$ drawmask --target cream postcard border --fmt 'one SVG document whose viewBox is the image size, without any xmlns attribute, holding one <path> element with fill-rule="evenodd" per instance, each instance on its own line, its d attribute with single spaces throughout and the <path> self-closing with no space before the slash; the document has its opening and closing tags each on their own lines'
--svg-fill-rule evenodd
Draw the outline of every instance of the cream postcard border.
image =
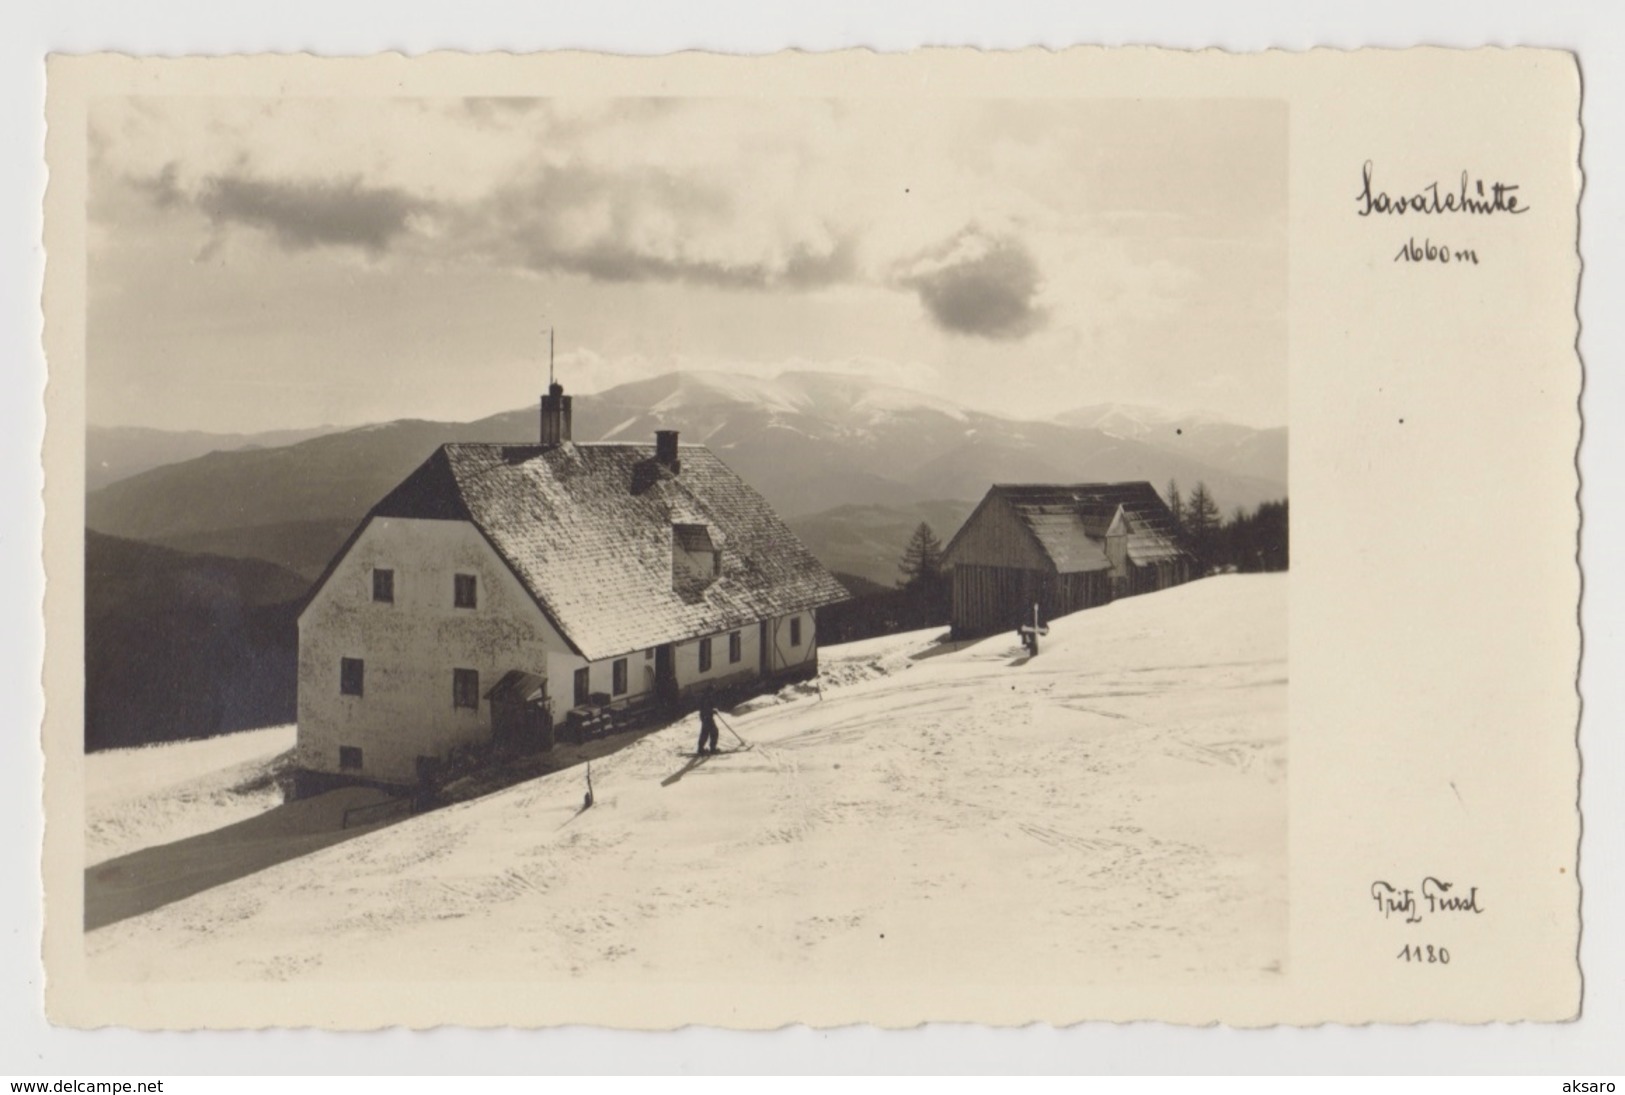
<svg viewBox="0 0 1625 1095">
<path fill-rule="evenodd" d="M 698 1023 L 747 1028 L 960 1019 L 998 1024 L 1138 1019 L 1230 1024 L 1571 1018 L 1579 1010 L 1577 843 L 1578 484 L 1573 459 L 1579 432 L 1576 330 L 1579 77 L 1572 56 L 1556 51 L 1374 51 L 1240 56 L 1141 49 L 1076 49 L 1063 52 L 782 55 L 767 58 L 450 55 L 332 60 L 282 56 L 213 59 L 52 58 L 48 86 L 45 315 L 48 364 L 45 931 L 48 1015 L 60 1024 L 171 1027 L 599 1024 L 647 1029 Z M 559 95 L 881 95 L 1282 98 L 1290 104 L 1291 395 L 1293 558 L 1291 582 L 1290 962 L 1278 988 L 1034 984 L 1020 991 L 897 984 L 652 986 L 637 998 L 579 983 L 563 998 L 532 985 L 366 983 L 257 987 L 247 994 L 227 984 L 105 984 L 86 978 L 81 941 L 83 569 L 85 112 L 90 96 L 127 94 Z M 1453 931 L 1449 976 L 1395 968 L 1392 954 L 1408 939 L 1372 909 L 1371 882 L 1430 875 L 1477 886 L 1487 912 Z M 1472 221 L 1357 217 L 1363 162 L 1406 191 L 1466 171 L 1519 184 L 1528 214 Z M 1431 234 L 1455 236 L 1482 256 L 1476 268 L 1421 269 L 1393 261 L 1403 242 Z"/>
</svg>

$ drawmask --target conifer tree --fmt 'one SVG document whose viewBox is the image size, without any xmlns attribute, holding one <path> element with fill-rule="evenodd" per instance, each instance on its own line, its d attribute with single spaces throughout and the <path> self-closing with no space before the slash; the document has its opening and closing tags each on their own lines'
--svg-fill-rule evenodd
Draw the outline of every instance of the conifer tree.
<svg viewBox="0 0 1625 1095">
<path fill-rule="evenodd" d="M 1185 520 L 1185 507 L 1176 480 L 1172 478 L 1168 481 L 1167 494 L 1167 504 L 1172 516 L 1176 533 L 1183 535 Z"/>
<path fill-rule="evenodd" d="M 1185 506 L 1184 529 L 1187 541 L 1196 561 L 1196 572 L 1198 576 L 1207 574 L 1218 561 L 1220 542 L 1221 515 L 1218 505 L 1209 493 L 1204 482 L 1198 482 Z"/>
<path fill-rule="evenodd" d="M 944 622 L 949 612 L 949 595 L 947 578 L 943 568 L 943 546 L 928 523 L 921 522 L 916 528 L 906 546 L 899 567 L 901 575 L 899 585 L 905 594 L 910 626 L 929 626 Z"/>
<path fill-rule="evenodd" d="M 900 586 L 911 589 L 937 581 L 941 577 L 943 546 L 927 522 L 921 522 L 916 528 L 906 546 L 899 567 L 901 575 Z"/>
</svg>

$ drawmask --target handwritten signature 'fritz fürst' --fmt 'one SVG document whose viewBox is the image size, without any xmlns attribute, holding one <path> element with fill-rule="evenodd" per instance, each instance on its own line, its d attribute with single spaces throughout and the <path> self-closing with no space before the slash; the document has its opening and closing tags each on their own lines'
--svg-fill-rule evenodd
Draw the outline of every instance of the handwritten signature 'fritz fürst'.
<svg viewBox="0 0 1625 1095">
<path fill-rule="evenodd" d="M 1385 881 L 1376 881 L 1371 884 L 1370 894 L 1385 919 L 1402 914 L 1406 923 L 1420 923 L 1424 913 L 1451 913 L 1482 914 L 1485 910 L 1478 905 L 1477 886 L 1469 887 L 1463 895 L 1455 884 L 1427 875 L 1416 889 L 1401 889 Z"/>
</svg>

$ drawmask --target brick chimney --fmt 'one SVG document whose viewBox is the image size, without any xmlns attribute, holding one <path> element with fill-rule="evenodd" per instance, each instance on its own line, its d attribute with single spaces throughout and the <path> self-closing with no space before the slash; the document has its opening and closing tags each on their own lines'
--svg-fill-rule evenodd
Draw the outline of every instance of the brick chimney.
<svg viewBox="0 0 1625 1095">
<path fill-rule="evenodd" d="M 674 474 L 680 472 L 680 462 L 678 456 L 678 444 L 679 432 L 675 430 L 657 430 L 655 434 L 656 440 L 655 458 L 658 463 L 671 470 Z"/>
<path fill-rule="evenodd" d="M 548 393 L 541 398 L 540 417 L 540 445 L 550 448 L 571 441 L 571 397 L 564 395 L 562 385 L 556 382 L 550 385 Z"/>
</svg>

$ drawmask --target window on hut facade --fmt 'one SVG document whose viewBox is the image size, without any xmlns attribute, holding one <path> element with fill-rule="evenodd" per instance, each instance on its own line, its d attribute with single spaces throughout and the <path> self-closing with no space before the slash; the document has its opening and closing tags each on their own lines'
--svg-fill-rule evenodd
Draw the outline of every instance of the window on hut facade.
<svg viewBox="0 0 1625 1095">
<path fill-rule="evenodd" d="M 363 752 L 360 747 L 348 746 L 339 746 L 339 765 L 342 770 L 360 770 L 363 766 Z"/>
<path fill-rule="evenodd" d="M 372 572 L 372 597 L 375 602 L 394 603 L 394 585 L 393 581 L 394 573 L 392 569 L 376 568 Z"/>
<path fill-rule="evenodd" d="M 363 695 L 364 681 L 364 660 L 355 658 L 341 658 L 341 694 L 359 696 Z"/>
<path fill-rule="evenodd" d="M 699 671 L 703 673 L 709 671 L 712 665 L 712 652 L 711 639 L 708 637 L 700 640 L 698 651 L 699 665 Z"/>
<path fill-rule="evenodd" d="M 626 658 L 615 660 L 612 666 L 612 691 L 614 695 L 621 695 L 626 693 L 628 689 L 628 662 Z"/>
<path fill-rule="evenodd" d="M 589 671 L 586 666 L 575 671 L 573 686 L 575 706 L 583 706 L 589 702 Z"/>
<path fill-rule="evenodd" d="M 802 639 L 802 619 L 798 616 L 790 618 L 790 642 L 792 646 L 797 646 L 801 645 Z"/>
<path fill-rule="evenodd" d="M 454 578 L 454 607 L 472 609 L 477 607 L 477 585 L 476 576 L 465 574 L 456 574 Z"/>
<path fill-rule="evenodd" d="M 742 641 L 740 632 L 734 632 L 729 634 L 729 663 L 738 663 L 742 657 Z"/>
<path fill-rule="evenodd" d="M 479 700 L 479 675 L 477 670 L 458 668 L 453 670 L 453 707 L 478 709 Z"/>
</svg>

